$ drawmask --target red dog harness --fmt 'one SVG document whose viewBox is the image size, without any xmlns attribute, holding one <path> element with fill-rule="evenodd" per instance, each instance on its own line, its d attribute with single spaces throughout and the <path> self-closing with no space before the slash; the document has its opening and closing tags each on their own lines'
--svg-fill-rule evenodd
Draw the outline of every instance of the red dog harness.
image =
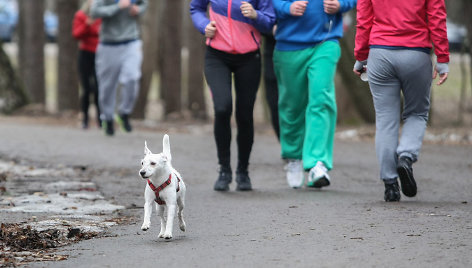
<svg viewBox="0 0 472 268">
<path fill-rule="evenodd" d="M 156 196 L 155 201 L 156 202 L 160 205 L 164 205 L 166 204 L 159 196 L 159 192 L 161 191 L 171 183 L 171 175 L 173 174 L 170 174 L 168 180 L 167 180 L 162 184 L 158 187 L 155 187 L 150 180 L 150 179 L 147 180 L 148 184 L 153 191 L 154 191 Z M 178 181 L 176 192 L 179 192 L 180 188 L 179 183 L 181 178 L 177 177 Z"/>
</svg>

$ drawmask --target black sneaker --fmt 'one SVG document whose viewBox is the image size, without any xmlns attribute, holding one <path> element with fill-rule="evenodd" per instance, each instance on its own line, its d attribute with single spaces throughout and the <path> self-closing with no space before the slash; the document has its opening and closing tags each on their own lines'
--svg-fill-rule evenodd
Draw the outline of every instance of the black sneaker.
<svg viewBox="0 0 472 268">
<path fill-rule="evenodd" d="M 412 162 L 413 162 L 411 158 L 404 156 L 403 156 L 398 159 L 397 170 L 401 184 L 401 189 L 404 195 L 408 197 L 412 197 L 416 195 L 417 193 L 417 187 L 413 174 L 412 166 Z"/>
<path fill-rule="evenodd" d="M 131 132 L 132 130 L 132 128 L 129 122 L 129 116 L 125 114 L 119 114 L 121 115 L 116 115 L 115 120 L 116 118 L 117 123 L 119 124 L 121 129 L 125 132 Z"/>
<path fill-rule="evenodd" d="M 236 190 L 241 191 L 251 191 L 252 189 L 252 187 L 250 179 L 247 171 L 243 171 L 245 172 L 236 172 L 236 178 L 237 186 Z"/>
<path fill-rule="evenodd" d="M 401 196 L 398 182 L 397 182 L 389 184 L 385 183 L 385 185 L 384 200 L 387 202 L 396 202 L 400 201 Z"/>
<path fill-rule="evenodd" d="M 217 180 L 214 185 L 214 190 L 217 191 L 229 191 L 229 184 L 231 183 L 232 179 L 232 173 L 231 169 L 225 168 L 220 168 L 219 175 Z"/>
<path fill-rule="evenodd" d="M 105 135 L 109 136 L 113 136 L 114 134 L 114 122 L 111 120 L 106 120 L 102 121 L 102 127 L 105 133 Z"/>
</svg>

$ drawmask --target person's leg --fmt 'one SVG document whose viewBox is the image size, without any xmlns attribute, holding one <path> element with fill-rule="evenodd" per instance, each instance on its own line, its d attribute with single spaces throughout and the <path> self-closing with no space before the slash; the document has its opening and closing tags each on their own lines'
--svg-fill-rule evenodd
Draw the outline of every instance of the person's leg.
<svg viewBox="0 0 472 268">
<path fill-rule="evenodd" d="M 224 60 L 225 54 L 208 47 L 205 56 L 205 66 L 204 70 L 206 79 L 210 89 L 213 101 L 214 115 L 214 134 L 217 150 L 218 163 L 220 166 L 220 171 L 222 170 L 231 175 L 230 154 L 231 136 L 231 128 L 232 100 L 232 74 L 230 68 Z"/>
<path fill-rule="evenodd" d="M 216 145 L 219 168 L 219 176 L 214 186 L 214 190 L 219 191 L 228 191 L 232 178 L 232 173 L 230 161 L 231 129 L 232 99 L 232 72 L 224 59 L 227 55 L 225 53 L 217 51 L 211 48 L 207 48 L 205 55 L 205 65 L 204 70 L 206 80 L 209 86 L 213 101 L 214 115 L 214 136 Z"/>
<path fill-rule="evenodd" d="M 99 89 L 99 105 L 101 110 L 100 118 L 104 123 L 105 128 L 104 129 L 106 135 L 114 135 L 113 118 L 115 108 L 116 96 L 116 91 L 118 84 L 118 79 L 119 77 L 121 64 L 120 59 L 114 46 L 110 46 L 99 44 L 97 50 L 95 60 L 97 77 Z"/>
<path fill-rule="evenodd" d="M 427 123 L 430 104 L 430 91 L 432 80 L 432 64 L 429 55 L 423 52 L 407 50 L 403 50 L 398 52 L 397 60 L 398 76 L 402 83 L 402 90 L 404 98 L 404 105 L 403 118 L 404 122 L 399 144 L 397 150 L 398 159 L 397 170 L 401 183 L 402 192 L 409 197 L 415 196 L 417 192 L 417 186 L 413 174 L 412 164 L 417 161 L 422 144 L 423 138 Z"/>
<path fill-rule="evenodd" d="M 142 44 L 140 40 L 136 41 L 125 45 L 123 45 L 122 51 L 124 55 L 121 65 L 121 71 L 119 80 L 121 84 L 120 104 L 118 110 L 119 119 L 123 122 L 123 127 L 127 132 L 131 131 L 131 127 L 128 121 L 128 116 L 132 113 L 139 91 L 139 81 L 141 77 L 142 53 Z"/>
<path fill-rule="evenodd" d="M 95 62 L 95 53 L 91 53 L 91 59 L 89 67 L 90 73 L 91 71 L 90 80 L 90 84 L 92 89 L 91 91 L 94 97 L 94 102 L 96 109 L 97 118 L 97 122 L 99 129 L 101 126 L 100 114 L 99 97 L 98 82 L 96 73 Z"/>
<path fill-rule="evenodd" d="M 325 42 L 311 49 L 312 54 L 308 70 L 309 90 L 308 105 L 306 111 L 305 130 L 303 153 L 303 161 L 304 169 L 308 170 L 314 167 L 318 161 L 322 162 L 329 171 L 332 167 L 333 149 L 337 112 L 335 93 L 334 78 L 336 71 L 336 66 L 340 56 L 340 48 L 338 43 L 332 42 Z"/>
<path fill-rule="evenodd" d="M 113 116 L 115 107 L 116 95 L 116 89 L 118 85 L 118 80 L 121 68 L 121 64 L 113 46 L 110 46 L 99 44 L 97 50 L 95 62 L 96 64 L 96 70 L 97 78 L 99 89 L 99 105 L 101 109 L 101 119 L 108 121 L 113 120 Z"/>
<path fill-rule="evenodd" d="M 404 122 L 400 139 L 397 151 L 397 156 L 407 156 L 416 163 L 422 144 L 423 138 L 427 124 L 430 105 L 430 91 L 432 80 L 432 64 L 429 55 L 425 53 L 417 51 L 402 50 L 400 55 L 397 57 L 398 65 L 398 75 L 402 85 L 402 90 L 404 98 L 404 106 L 402 118 Z"/>
<path fill-rule="evenodd" d="M 263 41 L 264 39 L 264 50 L 263 54 L 264 68 L 264 81 L 266 100 L 270 111 L 271 121 L 272 126 L 276 135 L 279 140 L 280 138 L 280 132 L 278 110 L 278 92 L 277 81 L 274 70 L 273 61 L 273 53 L 275 45 L 275 40 L 273 36 L 265 35 Z"/>
<path fill-rule="evenodd" d="M 274 50 L 274 68 L 278 83 L 279 97 L 278 101 L 280 132 L 281 156 L 285 159 L 302 159 L 303 141 L 305 134 L 305 113 L 308 96 L 307 61 L 306 54 L 301 51 L 282 51 Z"/>
<path fill-rule="evenodd" d="M 401 82 L 398 80 L 395 66 L 393 61 L 395 56 L 391 50 L 381 49 L 371 49 L 369 54 L 368 63 L 368 74 L 369 84 L 373 98 L 374 106 L 376 114 L 376 131 L 375 140 L 377 157 L 380 167 L 380 178 L 384 181 L 391 181 L 396 179 L 398 175 L 396 169 L 397 159 L 396 148 L 397 150 L 400 121 L 401 98 L 400 93 Z"/>
<path fill-rule="evenodd" d="M 237 127 L 238 160 L 237 170 L 246 172 L 249 164 L 249 159 L 252 148 L 254 137 L 254 132 L 253 111 L 260 80 L 261 72 L 261 64 L 259 52 L 257 53 L 251 53 L 248 55 L 243 55 L 240 63 L 234 71 L 235 87 L 235 112 Z"/>
<path fill-rule="evenodd" d="M 92 90 L 89 78 L 90 72 L 89 66 L 90 66 L 89 60 L 90 60 L 87 56 L 87 52 L 80 49 L 78 59 L 78 66 L 80 81 L 82 86 L 81 103 L 81 110 L 83 115 L 82 124 L 82 128 L 88 128 L 89 114 L 88 115 L 89 105 L 89 100 L 90 94 Z M 92 62 L 93 66 L 96 63 Z"/>
</svg>

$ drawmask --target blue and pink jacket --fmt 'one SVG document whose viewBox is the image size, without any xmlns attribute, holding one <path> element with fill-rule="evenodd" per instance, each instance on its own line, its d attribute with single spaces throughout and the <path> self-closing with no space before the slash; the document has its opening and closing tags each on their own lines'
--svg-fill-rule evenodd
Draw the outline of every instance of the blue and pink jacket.
<svg viewBox="0 0 472 268">
<path fill-rule="evenodd" d="M 275 22 L 275 13 L 272 4 L 272 0 L 245 0 L 253 6 L 257 13 L 257 17 L 255 20 L 244 17 L 241 12 L 240 7 L 243 1 L 239 0 L 192 0 L 190 4 L 190 13 L 195 27 L 203 34 L 205 34 L 205 27 L 212 21 L 216 21 L 216 32 L 214 38 L 207 38 L 206 45 L 218 50 L 233 54 L 243 54 L 256 51 L 260 45 L 261 33 L 270 33 Z M 207 11 L 209 5 L 209 19 L 207 16 Z"/>
</svg>

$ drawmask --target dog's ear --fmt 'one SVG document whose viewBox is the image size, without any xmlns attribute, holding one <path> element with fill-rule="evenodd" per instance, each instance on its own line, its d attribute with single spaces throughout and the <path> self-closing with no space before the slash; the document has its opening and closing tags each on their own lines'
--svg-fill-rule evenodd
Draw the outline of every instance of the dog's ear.
<svg viewBox="0 0 472 268">
<path fill-rule="evenodd" d="M 168 161 L 171 161 L 172 157 L 171 158 L 170 146 L 169 137 L 166 133 L 163 138 L 163 154 L 167 157 Z"/>
<path fill-rule="evenodd" d="M 144 151 L 144 155 L 152 154 L 152 152 L 148 149 L 146 140 L 145 142 Z"/>
</svg>

